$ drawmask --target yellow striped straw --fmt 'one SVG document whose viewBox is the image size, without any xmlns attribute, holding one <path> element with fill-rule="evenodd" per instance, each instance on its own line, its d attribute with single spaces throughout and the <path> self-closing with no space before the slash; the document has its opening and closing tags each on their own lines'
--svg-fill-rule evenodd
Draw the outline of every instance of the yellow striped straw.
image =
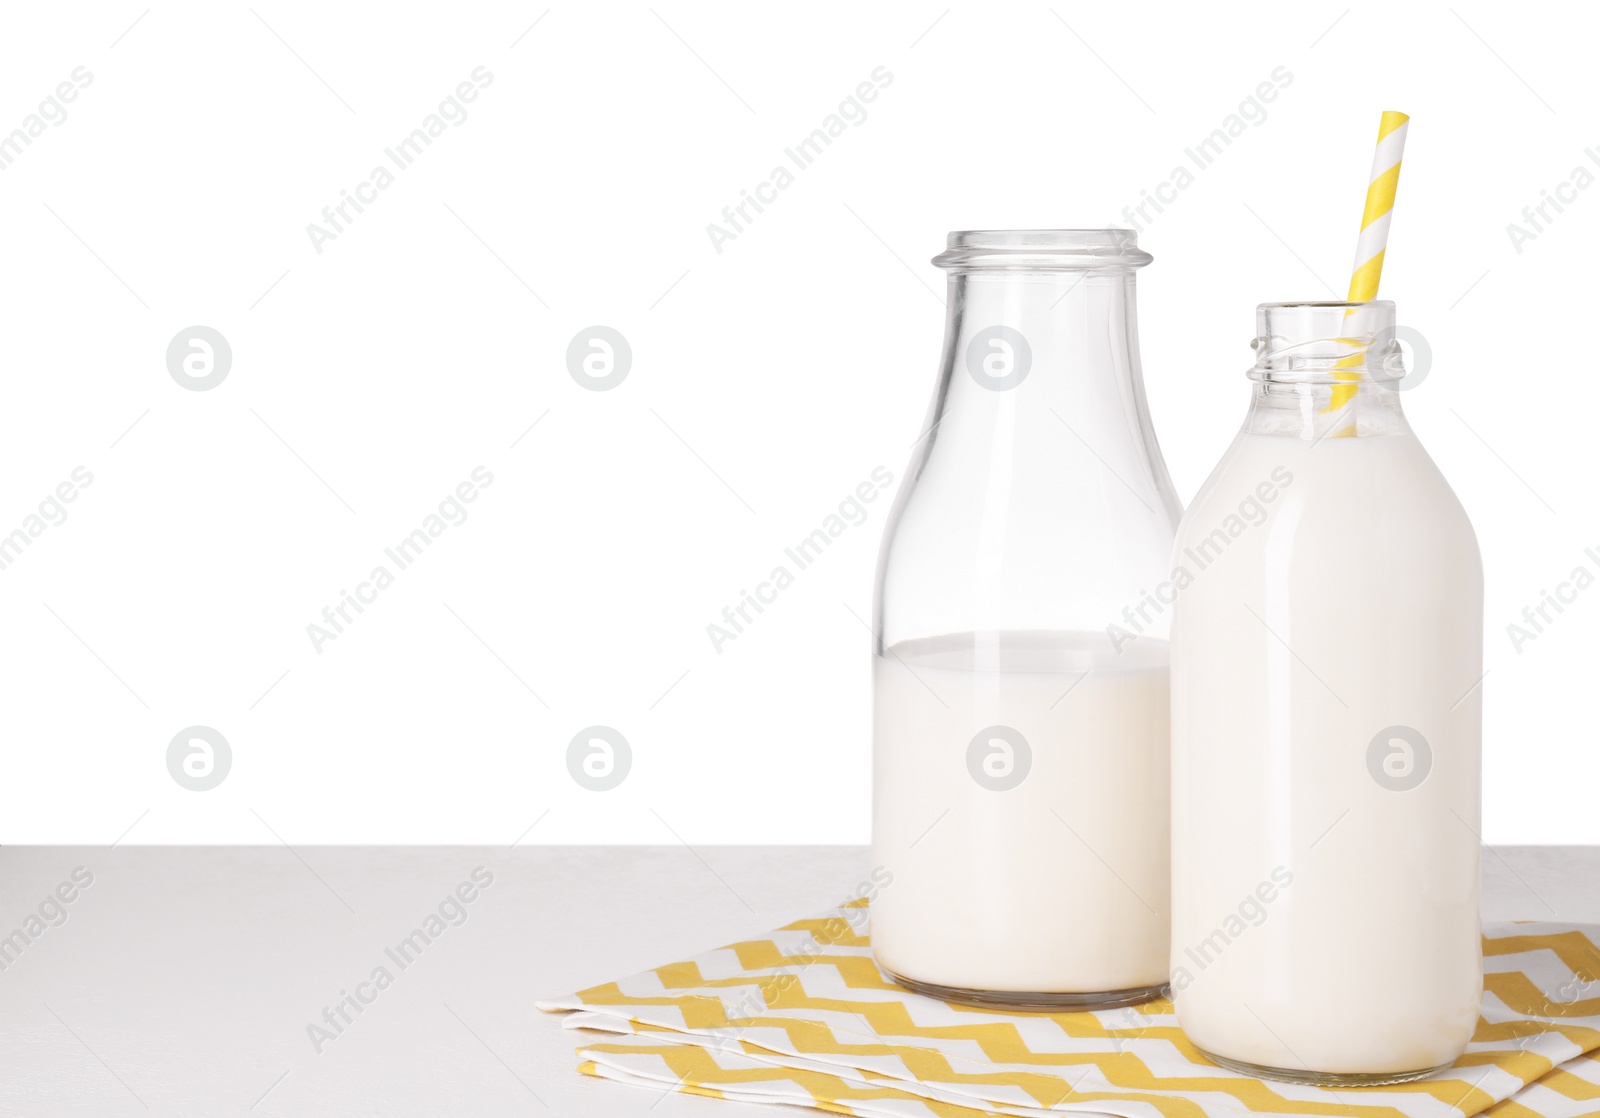
<svg viewBox="0 0 1600 1118">
<path fill-rule="evenodd" d="M 1392 212 L 1400 173 L 1409 117 L 1403 113 L 1386 110 L 1382 115 L 1348 295 L 1348 302 L 1369 302 L 1377 297 Z M 1336 411 L 1348 403 L 1357 390 L 1354 382 L 1334 385 L 1326 412 Z M 1359 381 L 1360 373 L 1340 371 L 1359 367 L 1364 363 L 1365 353 L 1359 353 L 1340 361 L 1333 373 L 1341 382 Z M 1353 428 L 1338 434 L 1353 435 Z"/>
</svg>

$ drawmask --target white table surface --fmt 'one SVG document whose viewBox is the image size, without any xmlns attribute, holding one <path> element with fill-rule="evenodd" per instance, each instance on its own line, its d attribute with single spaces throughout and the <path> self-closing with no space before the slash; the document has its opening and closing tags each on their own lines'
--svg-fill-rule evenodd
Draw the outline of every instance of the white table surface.
<svg viewBox="0 0 1600 1118">
<path fill-rule="evenodd" d="M 0 972 L 0 1113 L 9 1118 L 242 1115 L 260 1118 L 378 1115 L 720 1116 L 792 1112 L 645 1090 L 577 1075 L 574 1048 L 581 1037 L 533 1008 L 533 1000 L 610 980 L 758 933 L 839 902 L 869 869 L 864 847 L 200 848 L 9 847 L 0 851 L 0 937 L 21 924 L 80 865 L 94 880 Z M 1556 919 L 1600 922 L 1600 847 L 1508 847 L 1485 852 L 1485 919 Z M 465 912 L 403 972 L 384 955 L 480 865 L 495 876 Z M 344 990 L 352 990 L 382 963 L 396 980 L 318 1054 L 306 1030 Z"/>
</svg>

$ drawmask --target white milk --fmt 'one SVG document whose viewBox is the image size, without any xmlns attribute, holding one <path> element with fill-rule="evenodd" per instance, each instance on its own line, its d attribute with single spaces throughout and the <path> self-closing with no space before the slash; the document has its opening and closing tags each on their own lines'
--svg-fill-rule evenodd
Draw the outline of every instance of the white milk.
<svg viewBox="0 0 1600 1118">
<path fill-rule="evenodd" d="M 1199 494 L 1180 526 L 1175 560 L 1194 580 L 1178 592 L 1172 629 L 1173 799 L 1173 987 L 1181 1026 L 1196 1045 L 1217 1056 L 1272 1068 L 1342 1074 L 1396 1074 L 1450 1063 L 1465 1049 L 1477 1019 L 1481 989 L 1478 890 L 1482 572 L 1476 542 L 1464 511 L 1414 435 L 1401 424 L 1393 434 L 1310 442 L 1293 436 L 1243 433 Z M 1376 748 L 1381 784 L 1368 765 L 1374 735 L 1397 724 L 1419 732 L 1432 757 L 1385 735 Z"/>
<path fill-rule="evenodd" d="M 1137 641 L 1115 656 L 1104 635 L 1034 632 L 947 636 L 901 642 L 875 659 L 874 860 L 894 876 L 871 906 L 871 941 L 880 964 L 902 978 L 975 990 L 1026 992 L 1103 992 L 1158 985 L 1166 981 L 1168 952 L 1168 674 L 1165 642 Z M 1004 791 L 983 786 L 971 771 L 971 743 L 976 733 L 997 723 L 1020 733 L 1030 758 L 1002 739 L 983 738 L 975 751 L 979 770 L 990 783 L 1022 782 Z"/>
</svg>

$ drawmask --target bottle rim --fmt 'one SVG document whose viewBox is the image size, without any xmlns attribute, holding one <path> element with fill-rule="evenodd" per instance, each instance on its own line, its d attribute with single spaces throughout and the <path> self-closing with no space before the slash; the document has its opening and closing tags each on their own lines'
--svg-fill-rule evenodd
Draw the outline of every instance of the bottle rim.
<svg viewBox="0 0 1600 1118">
<path fill-rule="evenodd" d="M 1138 247 L 1136 231 L 1119 228 L 1094 229 L 1033 229 L 952 231 L 948 235 L 946 249 L 931 261 L 942 269 L 963 271 L 991 269 L 1084 271 L 1140 268 L 1154 259 Z"/>
</svg>

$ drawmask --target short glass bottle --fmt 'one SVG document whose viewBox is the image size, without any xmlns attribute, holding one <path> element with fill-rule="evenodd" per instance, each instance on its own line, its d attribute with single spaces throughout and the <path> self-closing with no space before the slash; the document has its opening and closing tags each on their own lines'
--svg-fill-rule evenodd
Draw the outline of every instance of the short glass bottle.
<svg viewBox="0 0 1600 1118">
<path fill-rule="evenodd" d="M 932 403 L 879 551 L 874 628 L 874 857 L 893 877 L 871 905 L 872 942 L 879 964 L 903 984 L 947 1000 L 1037 1008 L 1088 1008 L 1132 1004 L 1161 994 L 1166 982 L 1168 941 L 1167 619 L 1145 592 L 1166 574 L 1179 508 L 1146 411 L 1137 340 L 1134 270 L 1151 260 L 1126 230 L 955 232 L 935 262 L 949 271 L 946 341 Z"/>
<path fill-rule="evenodd" d="M 1172 988 L 1180 1024 L 1193 1043 L 1216 1062 L 1247 1074 L 1327 1085 L 1393 1084 L 1423 1077 L 1460 1057 L 1475 1030 L 1480 1004 L 1479 845 L 1483 582 L 1479 552 L 1469 519 L 1402 413 L 1393 303 L 1266 304 L 1258 308 L 1251 406 L 1240 434 L 1194 500 L 1179 529 L 1173 576 L 1177 589 L 1172 633 L 1173 897 Z"/>
</svg>

